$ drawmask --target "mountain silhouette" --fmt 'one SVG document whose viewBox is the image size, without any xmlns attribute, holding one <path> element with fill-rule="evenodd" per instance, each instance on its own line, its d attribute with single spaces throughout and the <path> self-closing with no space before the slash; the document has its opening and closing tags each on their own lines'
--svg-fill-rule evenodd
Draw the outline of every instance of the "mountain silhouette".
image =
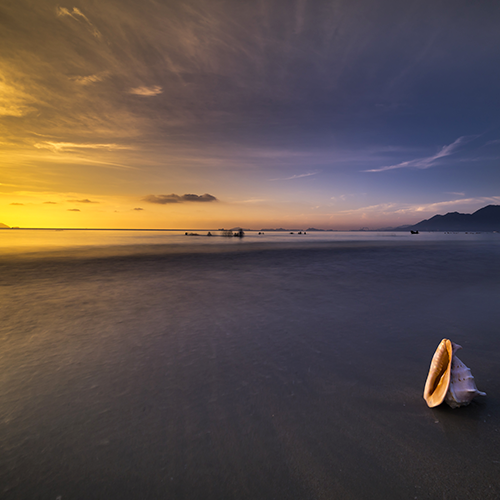
<svg viewBox="0 0 500 500">
<path fill-rule="evenodd" d="M 407 230 L 432 231 L 500 231 L 500 205 L 489 205 L 478 210 L 472 214 L 464 214 L 456 212 L 451 212 L 444 215 L 436 215 L 429 219 L 420 222 L 414 225 L 404 228 Z"/>
</svg>

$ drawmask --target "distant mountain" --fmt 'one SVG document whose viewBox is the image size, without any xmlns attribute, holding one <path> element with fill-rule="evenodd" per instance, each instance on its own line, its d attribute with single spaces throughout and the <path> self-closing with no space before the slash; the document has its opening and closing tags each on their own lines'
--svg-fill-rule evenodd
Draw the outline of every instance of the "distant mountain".
<svg viewBox="0 0 500 500">
<path fill-rule="evenodd" d="M 428 220 L 424 220 L 414 225 L 404 228 L 407 230 L 432 231 L 500 231 L 500 205 L 489 205 L 471 214 L 464 214 L 456 212 L 451 212 L 444 215 L 436 215 Z"/>
<path fill-rule="evenodd" d="M 0 223 L 0 228 L 8 228 L 10 227 L 2 223 Z"/>
</svg>

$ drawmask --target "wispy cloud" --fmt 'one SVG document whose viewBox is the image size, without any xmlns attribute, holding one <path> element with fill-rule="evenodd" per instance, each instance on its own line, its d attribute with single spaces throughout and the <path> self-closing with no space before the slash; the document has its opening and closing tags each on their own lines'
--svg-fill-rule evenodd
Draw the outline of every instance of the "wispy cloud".
<svg viewBox="0 0 500 500">
<path fill-rule="evenodd" d="M 24 92 L 17 86 L 7 84 L 2 78 L 0 74 L 0 116 L 8 116 L 21 117 L 35 110 L 31 105 L 35 100 L 28 94 Z"/>
<path fill-rule="evenodd" d="M 334 201 L 343 201 L 341 202 L 347 201 L 345 200 L 349 197 L 355 196 L 352 194 L 341 194 L 343 195 L 333 196 L 330 199 Z"/>
<path fill-rule="evenodd" d="M 492 204 L 500 204 L 500 196 L 494 196 L 492 197 L 487 197 L 463 198 L 424 204 L 405 204 L 393 202 L 374 205 L 341 211 L 342 214 L 357 215 L 364 213 L 392 214 L 407 215 L 420 215 L 429 214 L 433 215 L 440 212 L 446 212 L 452 210 L 456 210 L 459 206 L 459 210 L 470 210 L 474 211 L 485 205 Z M 471 206 L 471 209 L 466 208 Z"/>
<path fill-rule="evenodd" d="M 349 215 L 356 215 L 367 212 L 372 213 L 391 213 L 398 212 L 401 206 L 396 203 L 382 203 L 384 204 L 379 204 L 345 210 L 340 211 L 339 213 Z"/>
<path fill-rule="evenodd" d="M 2 183 L 0 183 L 0 186 L 11 187 L 23 187 L 23 185 L 19 184 Z"/>
<path fill-rule="evenodd" d="M 55 152 L 61 152 L 72 151 L 80 149 L 93 149 L 116 150 L 120 150 L 133 149 L 129 146 L 114 144 L 98 144 L 80 143 L 58 142 L 52 142 L 46 141 L 42 143 L 35 143 L 34 146 L 38 149 L 47 149 L 51 150 Z"/>
<path fill-rule="evenodd" d="M 420 205 L 415 205 L 411 207 L 414 212 L 428 212 L 435 213 L 441 210 L 450 210 L 458 206 L 475 206 L 479 208 L 482 206 L 489 204 L 500 204 L 500 196 L 495 196 L 491 197 L 485 197 L 465 198 Z"/>
<path fill-rule="evenodd" d="M 140 86 L 142 87 L 138 87 L 130 89 L 129 93 L 136 95 L 143 96 L 155 96 L 161 94 L 163 91 L 162 87 L 158 86 L 150 86 L 152 87 Z"/>
<path fill-rule="evenodd" d="M 67 209 L 67 211 L 76 212 L 80 212 L 80 209 Z"/>
<path fill-rule="evenodd" d="M 261 198 L 252 198 L 248 199 L 239 201 L 239 203 L 260 203 L 268 201 L 267 199 Z"/>
<path fill-rule="evenodd" d="M 442 147 L 439 152 L 432 156 L 412 160 L 393 165 L 380 167 L 374 169 L 364 170 L 364 172 L 379 172 L 396 169 L 407 168 L 426 169 L 432 167 L 436 160 L 449 156 L 456 152 L 457 149 L 464 144 L 476 138 L 478 136 L 462 136 L 455 140 L 452 144 Z"/>
<path fill-rule="evenodd" d="M 22 206 L 24 205 L 23 203 L 19 203 L 13 202 L 15 203 L 10 203 L 10 205 L 18 206 Z"/>
<path fill-rule="evenodd" d="M 93 75 L 71 77 L 70 80 L 74 81 L 79 84 L 85 86 L 98 82 L 103 81 L 106 75 L 104 74 L 91 74 Z"/>
<path fill-rule="evenodd" d="M 301 174 L 290 176 L 291 177 L 280 178 L 268 179 L 271 181 L 283 181 L 290 180 L 307 177 L 316 175 L 319 173 L 317 172 L 312 172 L 310 173 Z"/>
<path fill-rule="evenodd" d="M 55 163 L 80 165 L 85 164 L 112 169 L 118 169 L 137 170 L 137 167 L 120 163 L 107 161 L 103 159 L 93 159 L 72 153 L 63 155 L 60 151 L 55 154 L 46 155 L 36 154 L 29 154 L 21 153 L 17 154 L 15 158 L 30 164 L 35 164 L 43 161 L 51 164 Z"/>
<path fill-rule="evenodd" d="M 202 195 L 190 194 L 185 194 L 181 196 L 176 194 L 164 195 L 149 195 L 144 198 L 143 201 L 156 204 L 167 204 L 187 202 L 210 202 L 217 201 L 217 198 L 207 193 Z"/>
<path fill-rule="evenodd" d="M 143 211 L 144 209 L 140 207 L 137 207 L 132 210 L 136 211 Z"/>
<path fill-rule="evenodd" d="M 79 22 L 83 20 L 86 24 L 91 33 L 97 38 L 101 38 L 101 34 L 99 31 L 81 11 L 77 8 L 73 7 L 72 11 L 64 7 L 57 7 L 56 12 L 58 17 L 68 16 Z"/>
</svg>

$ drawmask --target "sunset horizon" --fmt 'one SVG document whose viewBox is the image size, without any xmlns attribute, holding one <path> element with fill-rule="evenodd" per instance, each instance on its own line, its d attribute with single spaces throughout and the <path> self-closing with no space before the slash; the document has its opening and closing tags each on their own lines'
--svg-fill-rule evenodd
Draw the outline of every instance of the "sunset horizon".
<svg viewBox="0 0 500 500">
<path fill-rule="evenodd" d="M 292 226 L 342 230 L 391 227 L 415 223 L 432 215 L 454 211 L 470 213 L 486 205 L 500 203 L 500 123 L 498 119 L 498 6 L 423 2 L 407 6 L 387 0 L 380 2 L 251 2 L 239 7 L 230 2 L 151 2 L 144 6 L 107 0 L 98 4 L 84 0 L 70 5 L 51 1 L 7 3 L 1 7 L 0 125 L 2 158 L 0 185 L 0 223 L 23 227 L 287 227 Z"/>
<path fill-rule="evenodd" d="M 337 232 L 348 231 L 346 232 L 364 231 L 403 231 L 413 227 L 415 224 L 401 224 L 400 226 L 390 227 L 369 228 L 365 226 L 337 229 L 308 226 L 300 226 L 296 224 L 292 224 L 286 227 L 282 225 L 254 227 L 241 225 L 223 226 L 209 226 L 161 227 L 106 227 L 50 226 L 52 227 L 9 226 L 0 222 L 0 229 L 52 230 L 83 231 L 161 231 L 169 232 L 190 231 L 214 231 L 209 235 L 217 235 L 217 233 L 229 230 L 235 231 L 240 230 L 256 232 L 261 231 L 280 232 L 287 231 Z M 497 222 L 499 205 L 487 205 L 489 206 L 483 207 L 473 214 L 460 214 L 457 212 L 450 212 L 444 215 L 449 216 L 455 214 L 466 216 L 475 215 L 490 209 L 495 209 L 497 219 L 491 219 L 491 215 L 486 227 L 484 227 L 484 220 L 480 223 L 467 228 L 459 229 L 460 230 L 470 230 L 481 229 L 485 231 L 492 231 L 496 232 L 500 227 Z M 439 217 L 444 218 L 443 214 L 435 214 L 433 218 Z M 419 224 L 425 223 L 427 219 L 418 221 Z M 436 229 L 428 229 L 433 231 Z"/>
</svg>

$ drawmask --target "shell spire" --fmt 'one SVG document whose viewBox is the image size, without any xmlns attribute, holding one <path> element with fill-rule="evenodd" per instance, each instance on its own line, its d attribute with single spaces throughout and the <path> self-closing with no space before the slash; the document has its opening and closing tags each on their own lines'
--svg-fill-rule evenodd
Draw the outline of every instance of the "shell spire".
<svg viewBox="0 0 500 500">
<path fill-rule="evenodd" d="M 478 390 L 470 370 L 454 353 L 463 347 L 452 342 L 448 339 L 443 339 L 436 350 L 432 359 L 424 390 L 424 398 L 430 408 L 440 405 L 444 401 L 453 408 L 468 405 L 476 395 L 480 395 L 484 396 L 487 394 Z"/>
</svg>

